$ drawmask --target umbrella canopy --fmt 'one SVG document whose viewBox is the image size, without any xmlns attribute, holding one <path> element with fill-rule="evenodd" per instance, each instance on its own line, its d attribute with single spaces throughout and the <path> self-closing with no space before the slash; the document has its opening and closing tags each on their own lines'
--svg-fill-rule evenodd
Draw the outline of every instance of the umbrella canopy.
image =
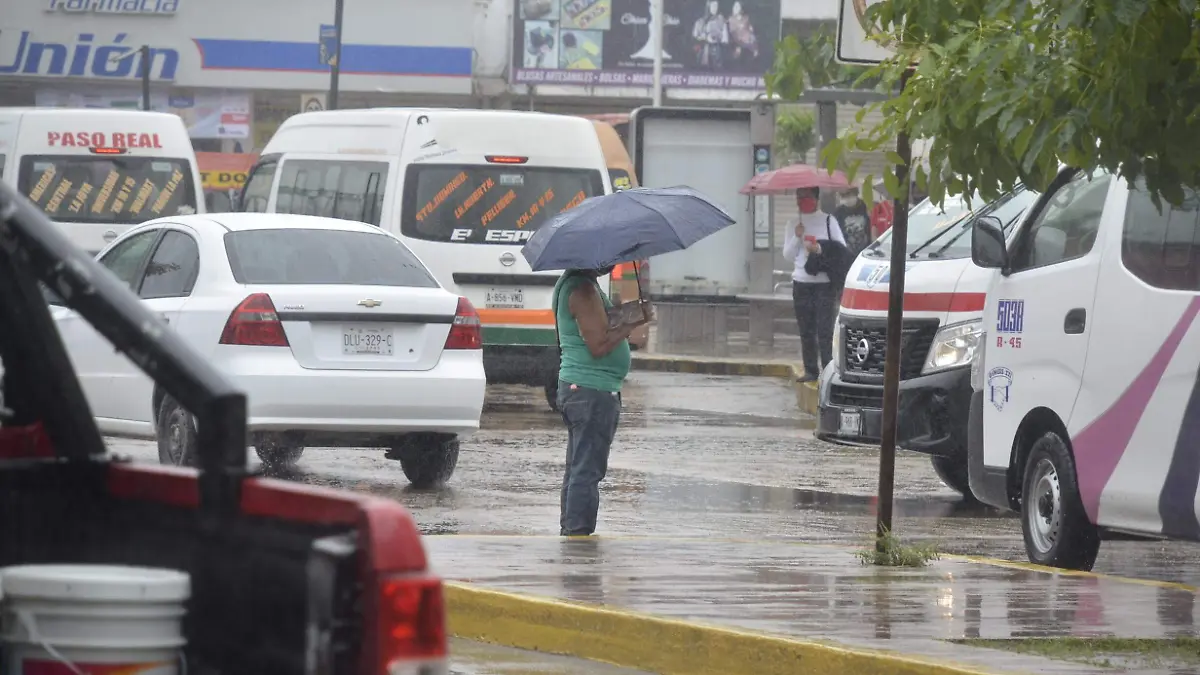
<svg viewBox="0 0 1200 675">
<path fill-rule="evenodd" d="M 690 187 L 680 186 L 660 189 L 636 188 L 587 199 L 574 208 L 560 214 L 536 231 L 521 251 L 534 270 L 601 269 L 621 263 L 643 260 L 652 256 L 688 248 L 696 242 L 734 223 L 734 218 L 716 204 Z"/>
<path fill-rule="evenodd" d="M 803 164 L 794 164 L 756 175 L 740 190 L 741 194 L 756 195 L 785 194 L 803 188 L 821 188 L 844 189 L 852 186 L 842 171 L 835 171 L 831 174 L 825 169 Z"/>
</svg>

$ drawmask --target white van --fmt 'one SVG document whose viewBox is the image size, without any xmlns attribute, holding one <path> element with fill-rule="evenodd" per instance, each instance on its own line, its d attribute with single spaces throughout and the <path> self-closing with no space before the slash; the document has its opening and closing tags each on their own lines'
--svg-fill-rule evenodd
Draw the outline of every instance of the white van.
<svg viewBox="0 0 1200 675">
<path fill-rule="evenodd" d="M 993 222 L 979 221 L 973 231 L 972 258 L 978 266 L 999 270 L 988 292 L 983 348 L 974 371 L 969 453 L 971 489 L 980 500 L 998 507 L 1020 511 L 1027 553 L 1032 562 L 1066 568 L 1091 569 L 1102 535 L 1120 533 L 1200 540 L 1197 492 L 1200 467 L 1196 446 L 1200 439 L 1200 260 L 1200 199 L 1192 192 L 1178 208 L 1163 202 L 1161 212 L 1141 186 L 1100 172 L 1090 176 L 1064 169 L 1022 223 L 1014 241 L 1006 247 Z"/>
<path fill-rule="evenodd" d="M 125 110 L 0 108 L 0 178 L 28 197 L 80 247 L 94 254 L 130 227 L 158 217 L 203 212 L 199 172 L 188 132 L 180 117 L 172 114 Z"/>
<path fill-rule="evenodd" d="M 901 374 L 897 442 L 900 448 L 928 454 L 935 470 L 946 485 L 969 497 L 966 445 L 970 392 L 970 367 L 982 327 L 985 295 L 992 273 L 970 265 L 970 236 L 972 217 L 965 198 L 947 198 L 941 208 L 926 199 L 910 211 L 907 249 L 910 262 L 906 265 Z M 835 331 L 833 361 L 825 368 L 819 384 L 818 437 L 830 442 L 878 445 L 881 433 L 887 314 L 890 274 L 891 230 L 862 252 L 848 272 Z M 1011 233 L 1021 214 L 1033 204 L 1038 194 L 1020 187 L 973 213 L 998 217 Z M 983 202 L 977 194 L 970 203 L 977 207 Z"/>
<path fill-rule="evenodd" d="M 434 274 L 443 287 L 467 298 L 477 307 L 483 325 L 484 357 L 488 383 L 543 386 L 551 406 L 557 391 L 558 351 L 550 300 L 559 272 L 533 272 L 519 250 L 532 233 L 556 214 L 590 197 L 611 192 L 605 157 L 593 123 L 580 117 L 513 111 L 436 109 L 371 109 L 305 113 L 288 118 L 270 141 L 247 179 L 240 210 L 328 216 L 369 222 L 401 237 Z"/>
</svg>

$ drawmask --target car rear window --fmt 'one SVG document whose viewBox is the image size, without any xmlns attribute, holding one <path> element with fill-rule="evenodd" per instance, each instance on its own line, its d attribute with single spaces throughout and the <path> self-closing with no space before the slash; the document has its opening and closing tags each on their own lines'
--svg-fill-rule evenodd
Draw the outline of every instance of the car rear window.
<svg viewBox="0 0 1200 675">
<path fill-rule="evenodd" d="M 433 288 L 438 286 L 432 275 L 408 248 L 393 237 L 384 234 L 335 230 L 281 228 L 231 232 L 224 235 L 225 247 L 234 277 L 239 283 L 284 285 L 301 284 L 330 285 L 361 285 Z"/>
<path fill-rule="evenodd" d="M 401 227 L 404 236 L 430 241 L 481 244 L 522 244 L 542 225 L 559 213 L 576 205 L 588 197 L 603 194 L 603 178 L 599 171 L 575 169 L 505 165 L 411 165 L 406 172 Z"/>
</svg>

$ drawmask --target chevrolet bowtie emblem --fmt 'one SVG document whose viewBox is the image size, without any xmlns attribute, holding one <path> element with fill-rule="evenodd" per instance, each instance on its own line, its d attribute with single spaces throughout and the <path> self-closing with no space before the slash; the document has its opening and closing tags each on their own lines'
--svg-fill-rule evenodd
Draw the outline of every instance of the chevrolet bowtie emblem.
<svg viewBox="0 0 1200 675">
<path fill-rule="evenodd" d="M 381 305 L 381 301 L 379 301 L 372 299 L 365 299 L 358 302 L 357 304 L 364 307 L 371 308 L 377 307 Z"/>
</svg>

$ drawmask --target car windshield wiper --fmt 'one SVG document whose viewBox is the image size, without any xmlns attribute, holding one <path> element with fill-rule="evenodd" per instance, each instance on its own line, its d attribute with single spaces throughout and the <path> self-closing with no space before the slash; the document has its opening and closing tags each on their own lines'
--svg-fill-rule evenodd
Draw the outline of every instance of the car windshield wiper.
<svg viewBox="0 0 1200 675">
<path fill-rule="evenodd" d="M 948 225 L 911 251 L 908 255 L 909 259 L 916 258 L 920 252 L 934 243 L 947 233 L 953 229 L 955 224 L 959 223 L 970 214 L 965 215 Z M 941 215 L 947 215 L 943 211 Z"/>
<path fill-rule="evenodd" d="M 972 228 L 967 227 L 963 227 L 959 232 L 936 251 L 929 254 L 929 257 L 939 257 L 951 246 L 963 236 L 967 232 Z M 1002 233 L 1006 233 L 1013 224 L 1022 216 L 1026 209 L 1022 209 L 1009 220 L 1002 225 Z M 988 214 L 979 214 L 981 216 Z"/>
</svg>

